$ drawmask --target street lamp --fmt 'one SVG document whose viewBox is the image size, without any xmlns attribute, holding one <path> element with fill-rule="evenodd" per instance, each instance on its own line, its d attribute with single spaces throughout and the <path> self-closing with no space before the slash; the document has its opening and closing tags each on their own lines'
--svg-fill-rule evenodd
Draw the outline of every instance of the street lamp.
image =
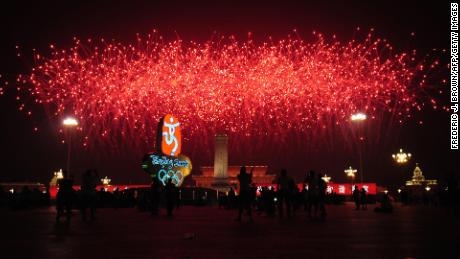
<svg viewBox="0 0 460 259">
<path fill-rule="evenodd" d="M 403 164 L 407 163 L 410 159 L 412 155 L 410 153 L 406 153 L 402 151 L 404 150 L 401 148 L 398 153 L 392 155 L 392 157 L 395 161 L 395 162 L 399 164 Z"/>
<path fill-rule="evenodd" d="M 66 167 L 67 171 L 68 176 L 70 172 L 70 166 L 71 148 L 71 135 L 69 131 L 67 135 L 68 140 L 67 147 L 67 165 Z M 72 117 L 68 117 L 63 120 L 63 126 L 69 129 L 70 131 L 70 129 L 75 127 L 78 126 L 78 120 Z"/>
<path fill-rule="evenodd" d="M 351 178 L 351 180 L 352 184 L 353 184 L 355 176 L 355 175 L 357 172 L 357 170 L 352 168 L 351 165 L 349 168 L 344 170 L 345 174 L 346 172 L 347 177 Z"/>
<path fill-rule="evenodd" d="M 75 118 L 71 117 L 68 117 L 63 120 L 63 125 L 66 126 L 70 126 L 70 127 L 74 126 L 78 126 L 78 122 Z"/>
<path fill-rule="evenodd" d="M 331 179 L 331 178 L 329 175 L 328 177 L 326 173 L 322 178 L 322 181 L 323 179 L 325 183 L 329 183 Z"/>
<path fill-rule="evenodd" d="M 392 154 L 392 157 L 395 162 L 399 165 L 400 169 L 400 176 L 404 174 L 404 166 L 411 158 L 411 153 L 405 153 L 401 147 L 399 151 L 399 152 L 395 154 Z"/>
<path fill-rule="evenodd" d="M 361 123 L 359 122 L 363 122 L 367 119 L 367 115 L 361 112 L 357 112 L 359 113 L 352 114 L 351 117 L 351 121 L 356 123 L 360 123 L 357 125 L 359 126 L 358 130 L 359 138 L 359 156 L 360 176 L 360 180 L 362 184 L 363 182 L 363 157 L 363 151 L 364 137 L 362 136 Z"/>
<path fill-rule="evenodd" d="M 109 185 L 111 181 L 111 179 L 106 176 L 105 177 L 101 179 L 101 183 L 105 186 Z"/>
<path fill-rule="evenodd" d="M 354 121 L 363 121 L 367 119 L 367 115 L 363 113 L 359 112 L 359 113 L 352 114 L 351 116 L 351 120 Z"/>
<path fill-rule="evenodd" d="M 55 178 L 58 180 L 62 179 L 64 178 L 63 173 L 61 168 L 59 171 L 55 172 L 54 173 Z"/>
</svg>

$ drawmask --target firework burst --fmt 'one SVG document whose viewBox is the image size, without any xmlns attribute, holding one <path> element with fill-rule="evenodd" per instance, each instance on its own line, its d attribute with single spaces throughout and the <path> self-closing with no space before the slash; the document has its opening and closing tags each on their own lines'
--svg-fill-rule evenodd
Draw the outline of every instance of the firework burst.
<svg viewBox="0 0 460 259">
<path fill-rule="evenodd" d="M 275 141 L 281 140 L 293 132 L 301 137 L 316 134 L 325 129 L 349 127 L 350 115 L 356 112 L 364 112 L 372 119 L 381 121 L 382 116 L 390 115 L 392 119 L 401 123 L 411 117 L 414 111 L 419 111 L 428 105 L 437 109 L 437 101 L 425 95 L 427 69 L 440 65 L 438 61 L 428 64 L 422 64 L 417 60 L 415 51 L 394 53 L 393 49 L 385 40 L 374 37 L 370 34 L 362 40 L 353 40 L 344 43 L 334 40 L 325 40 L 321 34 L 316 33 L 316 42 L 306 42 L 299 37 L 289 37 L 276 42 L 256 44 L 250 39 L 241 42 L 232 37 L 218 37 L 203 44 L 178 40 L 166 42 L 156 33 L 144 37 L 138 36 L 135 44 L 129 45 L 101 39 L 97 41 L 75 39 L 72 48 L 59 49 L 51 45 L 51 54 L 46 57 L 34 51 L 35 64 L 30 74 L 18 76 L 20 110 L 27 110 L 27 105 L 20 96 L 32 96 L 35 103 L 46 106 L 52 117 L 61 118 L 70 114 L 79 118 L 82 144 L 86 146 L 105 145 L 118 148 L 122 145 L 139 146 L 153 143 L 158 119 L 171 112 L 182 121 L 186 139 L 208 138 L 212 134 L 225 132 L 234 137 L 249 137 L 255 140 L 270 138 Z"/>
</svg>

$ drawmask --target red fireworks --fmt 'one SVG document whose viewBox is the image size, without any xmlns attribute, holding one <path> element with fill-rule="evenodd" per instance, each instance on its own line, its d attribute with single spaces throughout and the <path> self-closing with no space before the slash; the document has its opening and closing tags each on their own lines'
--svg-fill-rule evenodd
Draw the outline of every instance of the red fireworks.
<svg viewBox="0 0 460 259">
<path fill-rule="evenodd" d="M 178 40 L 166 42 L 155 33 L 143 38 L 138 35 L 136 45 L 127 45 L 102 39 L 97 42 L 89 40 L 85 44 L 75 38 L 74 46 L 68 49 L 58 49 L 51 45 L 52 53 L 48 58 L 35 52 L 36 63 L 30 74 L 19 76 L 17 81 L 22 84 L 19 88 L 32 96 L 36 103 L 46 105 L 52 112 L 52 116 L 61 117 L 74 114 L 79 120 L 84 145 L 100 143 L 118 146 L 123 144 L 136 145 L 154 142 L 158 119 L 171 112 L 182 121 L 186 139 L 225 132 L 233 136 L 268 137 L 280 138 L 293 132 L 302 135 L 319 129 L 339 127 L 349 122 L 351 113 L 365 112 L 371 120 L 390 114 L 394 120 L 403 121 L 410 117 L 414 110 L 421 110 L 426 103 L 436 108 L 436 100 L 425 98 L 424 93 L 427 67 L 439 65 L 437 61 L 428 65 L 420 65 L 415 56 L 415 51 L 395 53 L 387 42 L 369 35 L 361 41 L 354 40 L 343 43 L 335 40 L 327 41 L 318 33 L 315 43 L 308 43 L 299 38 L 288 38 L 275 42 L 256 44 L 250 39 L 241 43 L 232 37 L 223 37 L 202 44 Z M 20 103 L 20 110 L 25 109 L 25 103 Z"/>
</svg>

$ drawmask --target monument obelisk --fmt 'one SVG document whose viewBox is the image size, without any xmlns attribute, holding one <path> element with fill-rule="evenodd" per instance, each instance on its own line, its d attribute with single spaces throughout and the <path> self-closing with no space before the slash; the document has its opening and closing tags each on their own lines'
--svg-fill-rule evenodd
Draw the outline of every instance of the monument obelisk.
<svg viewBox="0 0 460 259">
<path fill-rule="evenodd" d="M 214 175 L 213 186 L 221 190 L 226 189 L 230 187 L 228 179 L 228 136 L 224 134 L 217 134 L 215 137 L 215 145 L 214 168 Z"/>
</svg>

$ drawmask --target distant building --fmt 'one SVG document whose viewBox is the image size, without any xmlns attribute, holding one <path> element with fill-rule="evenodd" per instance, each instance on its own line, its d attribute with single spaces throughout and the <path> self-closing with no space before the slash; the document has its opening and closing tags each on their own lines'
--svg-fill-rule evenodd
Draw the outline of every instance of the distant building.
<svg viewBox="0 0 460 259">
<path fill-rule="evenodd" d="M 228 136 L 224 134 L 217 134 L 215 137 L 215 143 L 214 166 L 205 166 L 200 168 L 200 175 L 192 175 L 192 178 L 195 182 L 196 187 L 210 188 L 222 191 L 228 191 L 231 187 L 236 188 L 238 185 L 237 175 L 239 174 L 241 166 L 228 166 Z M 253 176 L 252 181 L 256 184 L 271 184 L 276 176 L 274 175 L 268 175 L 268 166 L 246 166 L 248 174 L 253 167 Z"/>
<path fill-rule="evenodd" d="M 192 177 L 195 182 L 196 187 L 215 188 L 216 179 L 213 166 L 204 166 L 200 168 L 201 174 L 199 175 L 192 175 Z M 265 185 L 272 184 L 276 176 L 272 174 L 268 174 L 268 166 L 246 166 L 248 174 L 253 168 L 253 176 L 252 180 L 255 184 L 260 185 Z M 227 171 L 227 178 L 228 186 L 235 188 L 238 186 L 238 182 L 237 175 L 239 174 L 241 166 L 228 166 Z"/>
<path fill-rule="evenodd" d="M 422 186 L 437 185 L 437 180 L 426 180 L 424 176 L 423 175 L 422 171 L 419 166 L 417 162 L 416 165 L 416 166 L 413 172 L 412 180 L 406 181 L 406 186 Z"/>
</svg>

